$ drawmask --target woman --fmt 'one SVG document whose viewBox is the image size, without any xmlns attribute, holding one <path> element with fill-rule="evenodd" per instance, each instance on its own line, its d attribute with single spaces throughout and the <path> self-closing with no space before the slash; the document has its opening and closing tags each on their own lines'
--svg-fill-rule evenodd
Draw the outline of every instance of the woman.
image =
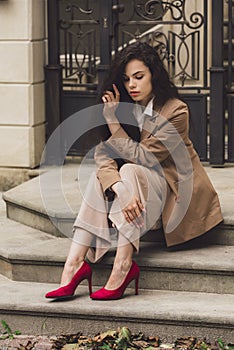
<svg viewBox="0 0 234 350">
<path fill-rule="evenodd" d="M 138 294 L 139 267 L 132 259 L 133 253 L 138 252 L 140 237 L 150 229 L 163 226 L 167 246 L 177 245 L 199 236 L 211 229 L 223 220 L 217 195 L 204 170 L 188 136 L 188 109 L 186 104 L 180 100 L 176 87 L 171 81 L 156 51 L 146 43 L 137 42 L 123 49 L 112 63 L 109 76 L 102 94 L 103 113 L 109 132 L 108 138 L 96 147 L 95 156 L 97 171 L 90 179 L 78 216 L 74 224 L 74 236 L 64 268 L 60 288 L 46 294 L 46 298 L 61 298 L 73 295 L 81 280 L 88 279 L 91 298 L 101 300 L 120 299 L 130 281 L 135 280 L 135 290 Z M 108 251 L 112 244 L 110 225 L 118 231 L 118 242 L 112 271 L 106 285 L 98 291 L 91 293 L 91 269 L 85 258 L 95 263 Z"/>
</svg>

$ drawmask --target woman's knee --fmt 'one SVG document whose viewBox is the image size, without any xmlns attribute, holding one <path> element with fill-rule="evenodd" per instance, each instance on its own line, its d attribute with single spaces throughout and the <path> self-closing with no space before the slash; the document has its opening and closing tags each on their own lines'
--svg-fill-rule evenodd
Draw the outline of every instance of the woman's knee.
<svg viewBox="0 0 234 350">
<path fill-rule="evenodd" d="M 124 164 L 122 167 L 121 167 L 119 171 L 121 178 L 124 177 L 122 178 L 127 178 L 132 175 L 137 173 L 142 170 L 140 170 L 140 166 L 135 164 L 129 163 Z"/>
</svg>

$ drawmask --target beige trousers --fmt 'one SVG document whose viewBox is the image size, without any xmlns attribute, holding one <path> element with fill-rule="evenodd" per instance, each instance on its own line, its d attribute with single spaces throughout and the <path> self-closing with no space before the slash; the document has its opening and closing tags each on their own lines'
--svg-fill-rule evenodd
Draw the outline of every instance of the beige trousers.
<svg viewBox="0 0 234 350">
<path fill-rule="evenodd" d="M 99 181 L 96 176 L 95 171 L 91 176 L 85 192 L 83 200 L 77 217 L 74 223 L 74 232 L 73 241 L 90 247 L 87 257 L 91 262 L 96 262 L 101 259 L 106 252 L 111 248 L 118 246 L 117 235 L 119 231 L 128 241 L 132 243 L 136 251 L 139 252 L 139 242 L 142 235 L 151 229 L 161 228 L 161 215 L 166 197 L 167 186 L 164 177 L 158 173 L 155 169 L 151 169 L 138 165 L 127 163 L 122 166 L 119 172 L 122 180 L 126 185 L 131 194 L 134 194 L 139 197 L 145 209 L 142 213 L 144 220 L 144 226 L 140 228 L 127 222 L 124 216 L 117 196 L 115 196 L 112 202 L 104 195 Z M 83 234 L 79 236 L 79 230 L 87 230 L 87 241 Z M 90 233 L 92 236 L 92 241 L 90 245 Z"/>
</svg>

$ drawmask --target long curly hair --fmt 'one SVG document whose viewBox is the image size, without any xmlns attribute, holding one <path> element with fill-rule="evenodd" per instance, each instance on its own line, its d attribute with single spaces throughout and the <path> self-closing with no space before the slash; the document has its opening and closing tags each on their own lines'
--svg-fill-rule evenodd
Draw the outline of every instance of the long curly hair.
<svg viewBox="0 0 234 350">
<path fill-rule="evenodd" d="M 169 75 L 162 62 L 156 50 L 148 44 L 137 41 L 134 43 L 129 45 L 116 54 L 110 65 L 106 78 L 100 90 L 100 93 L 97 101 L 103 103 L 101 98 L 105 91 L 108 90 L 113 91 L 113 84 L 116 84 L 120 93 L 120 102 L 129 102 L 124 104 L 120 104 L 116 113 L 121 125 L 132 139 L 139 142 L 140 138 L 140 132 L 134 116 L 132 112 L 133 107 L 132 103 L 136 103 L 131 98 L 127 92 L 124 85 L 124 75 L 126 66 L 132 59 L 137 59 L 143 62 L 150 70 L 152 77 L 152 84 L 153 94 L 155 97 L 154 102 L 154 106 L 162 107 L 170 98 L 180 98 L 176 86 L 170 80 Z M 94 130 L 96 131 L 91 130 L 91 137 L 89 137 L 90 142 L 97 144 L 101 140 L 107 140 L 111 134 L 102 115 L 103 124 L 99 127 Z"/>
<path fill-rule="evenodd" d="M 107 90 L 112 90 L 113 92 L 112 83 L 116 84 L 120 92 L 121 102 L 133 102 L 133 101 L 127 92 L 124 86 L 124 82 L 123 77 L 125 72 L 125 68 L 128 63 L 133 59 L 137 59 L 143 62 L 149 69 L 151 73 L 152 77 L 152 84 L 153 94 L 155 97 L 155 103 L 160 107 L 164 105 L 169 99 L 174 98 L 180 98 L 176 87 L 172 81 L 170 80 L 168 72 L 165 68 L 163 63 L 157 52 L 153 47 L 148 44 L 143 42 L 138 41 L 134 43 L 129 45 L 117 53 L 110 66 L 109 72 L 101 90 L 101 95 Z"/>
</svg>

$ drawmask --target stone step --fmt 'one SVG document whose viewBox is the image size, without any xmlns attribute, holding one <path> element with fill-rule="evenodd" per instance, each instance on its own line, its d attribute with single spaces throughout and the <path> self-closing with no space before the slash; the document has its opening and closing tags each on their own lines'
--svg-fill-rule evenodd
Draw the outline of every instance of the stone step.
<svg viewBox="0 0 234 350">
<path fill-rule="evenodd" d="M 156 289 L 198 292 L 221 293 L 227 293 L 234 294 L 234 246 L 212 245 L 206 243 L 202 240 L 198 239 L 177 249 L 173 248 L 168 249 L 163 243 L 153 242 L 141 242 L 141 249 L 139 254 L 135 258 L 140 266 L 141 270 L 141 287 L 147 289 Z M 25 281 L 49 283 L 59 283 L 63 267 L 68 251 L 70 244 L 70 238 L 65 238 L 55 237 L 51 235 L 34 229 L 13 221 L 6 218 L 2 218 L 0 228 L 0 273 L 10 279 L 17 281 Z M 93 284 L 101 286 L 104 285 L 110 273 L 114 257 L 114 249 L 99 263 L 93 265 Z"/>
<path fill-rule="evenodd" d="M 8 191 L 3 194 L 3 198 L 6 202 L 7 217 L 23 224 L 56 236 L 67 237 L 71 236 L 72 230 L 72 225 L 79 209 L 82 198 L 82 196 L 77 179 L 78 166 L 66 166 L 62 175 L 62 179 L 60 182 L 60 168 L 52 168 L 47 172 Z"/>
<path fill-rule="evenodd" d="M 7 205 L 7 214 L 8 218 L 56 236 L 65 237 L 72 237 L 72 226 L 80 206 L 85 188 L 90 175 L 95 168 L 91 162 L 90 164 L 68 164 L 60 168 L 54 167 L 39 176 L 16 187 L 4 193 L 3 197 Z M 234 245 L 234 189 L 233 184 L 234 172 L 234 168 L 229 167 L 221 168 L 213 168 L 206 166 L 205 168 L 215 187 L 219 195 L 224 218 L 224 222 L 213 230 L 210 235 L 206 235 L 205 240 L 211 243 L 215 244 Z M 159 235 L 154 235 L 158 240 Z"/>
<path fill-rule="evenodd" d="M 70 334 L 81 332 L 86 335 L 94 335 L 101 331 L 127 326 L 134 332 L 142 331 L 147 335 L 159 336 L 162 341 L 171 341 L 183 336 L 194 336 L 200 339 L 206 337 L 207 340 L 214 341 L 221 338 L 228 342 L 232 342 L 234 338 L 234 295 L 226 294 L 169 291 L 161 290 L 145 290 L 141 289 L 136 297 L 132 288 L 126 289 L 123 299 L 112 301 L 94 301 L 89 298 L 87 286 L 79 286 L 77 293 L 74 297 L 65 301 L 50 301 L 44 298 L 44 294 L 54 286 L 50 284 L 25 282 L 15 282 L 0 276 L 0 319 L 6 321 L 10 326 L 12 330 L 19 330 L 24 334 L 47 335 Z"/>
</svg>

